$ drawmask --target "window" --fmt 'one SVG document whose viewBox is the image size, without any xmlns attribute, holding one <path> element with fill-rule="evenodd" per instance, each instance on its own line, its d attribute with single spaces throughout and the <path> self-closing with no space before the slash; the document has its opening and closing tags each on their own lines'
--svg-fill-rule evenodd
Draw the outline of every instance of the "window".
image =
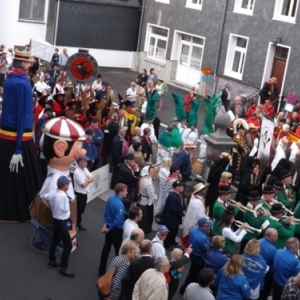
<svg viewBox="0 0 300 300">
<path fill-rule="evenodd" d="M 145 46 L 145 50 L 147 53 L 147 57 L 150 58 L 163 62 L 165 62 L 166 55 L 169 30 L 168 28 L 160 27 L 148 24 L 146 37 Z"/>
<path fill-rule="evenodd" d="M 230 34 L 229 41 L 226 60 L 225 65 L 225 69 L 224 74 L 238 79 L 242 79 L 243 72 L 245 64 L 245 61 L 248 43 L 248 38 L 246 37 L 234 35 Z"/>
<path fill-rule="evenodd" d="M 170 0 L 156 0 L 154 1 L 168 4 L 170 3 Z"/>
<path fill-rule="evenodd" d="M 19 15 L 19 19 L 31 20 L 40 21 L 44 21 L 45 9 L 45 0 L 20 0 Z"/>
<path fill-rule="evenodd" d="M 273 19 L 275 20 L 288 22 L 292 23 L 296 23 L 296 18 L 299 1 L 300 0 L 276 0 L 275 4 L 274 13 Z"/>
<path fill-rule="evenodd" d="M 186 7 L 189 8 L 195 9 L 202 10 L 202 6 L 203 0 L 186 0 Z"/>
<path fill-rule="evenodd" d="M 253 12 L 255 0 L 235 0 L 234 11 L 236 13 L 246 14 L 249 15 L 253 15 Z"/>
</svg>

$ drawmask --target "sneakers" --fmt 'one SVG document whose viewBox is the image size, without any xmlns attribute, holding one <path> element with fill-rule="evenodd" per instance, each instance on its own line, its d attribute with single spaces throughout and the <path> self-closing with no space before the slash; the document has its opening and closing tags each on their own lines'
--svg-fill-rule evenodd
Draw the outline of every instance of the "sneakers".
<svg viewBox="0 0 300 300">
<path fill-rule="evenodd" d="M 68 268 L 60 268 L 59 271 L 59 273 L 65 276 L 69 277 L 73 277 L 76 275 Z"/>
<path fill-rule="evenodd" d="M 49 261 L 47 265 L 47 266 L 52 268 L 60 266 L 60 263 L 56 261 Z"/>
<path fill-rule="evenodd" d="M 84 227 L 80 224 L 78 225 L 78 229 L 82 231 L 86 231 L 86 228 Z"/>
</svg>

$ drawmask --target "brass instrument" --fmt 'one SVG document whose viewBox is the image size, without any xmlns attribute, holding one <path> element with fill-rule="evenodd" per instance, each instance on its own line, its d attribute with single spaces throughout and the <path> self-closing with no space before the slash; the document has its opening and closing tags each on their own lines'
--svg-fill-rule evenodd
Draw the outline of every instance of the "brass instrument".
<svg viewBox="0 0 300 300">
<path fill-rule="evenodd" d="M 294 214 L 294 212 L 293 212 L 287 208 L 286 207 L 284 204 L 277 200 L 273 199 L 271 200 L 275 203 L 278 203 L 282 205 L 283 209 L 285 212 L 285 213 L 293 216 Z"/>
<path fill-rule="evenodd" d="M 248 232 L 253 233 L 257 232 L 259 235 L 262 231 L 262 229 L 258 229 L 250 226 L 248 224 L 248 228 L 245 230 Z M 238 227 L 240 228 L 244 223 L 240 221 L 234 221 L 237 226 Z"/>
<path fill-rule="evenodd" d="M 245 213 L 247 211 L 248 211 L 254 214 L 254 210 L 251 209 L 245 206 L 241 205 L 241 207 L 239 208 L 241 211 Z M 232 199 L 228 199 L 227 201 L 231 202 L 233 204 L 239 203 L 238 202 Z"/>
<path fill-rule="evenodd" d="M 294 222 L 296 225 L 300 225 L 300 219 L 298 219 L 294 218 Z M 285 223 L 287 220 L 290 216 L 282 216 L 282 219 Z"/>
</svg>

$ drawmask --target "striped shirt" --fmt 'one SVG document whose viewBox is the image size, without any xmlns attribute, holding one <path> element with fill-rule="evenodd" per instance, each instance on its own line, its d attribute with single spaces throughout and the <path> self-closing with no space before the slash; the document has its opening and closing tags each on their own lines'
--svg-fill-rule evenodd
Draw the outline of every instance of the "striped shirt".
<svg viewBox="0 0 300 300">
<path fill-rule="evenodd" d="M 113 278 L 113 280 L 110 293 L 109 298 L 116 300 L 120 298 L 122 290 L 122 283 L 123 279 L 125 279 L 128 273 L 130 263 L 128 259 L 125 254 L 124 256 L 123 254 L 114 258 L 110 264 L 107 270 L 107 272 L 117 266 L 117 268 Z"/>
</svg>

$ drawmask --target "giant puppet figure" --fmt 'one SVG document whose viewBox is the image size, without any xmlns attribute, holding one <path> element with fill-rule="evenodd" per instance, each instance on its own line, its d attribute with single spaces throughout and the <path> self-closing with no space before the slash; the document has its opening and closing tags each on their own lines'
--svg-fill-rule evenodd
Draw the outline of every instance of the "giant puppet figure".
<svg viewBox="0 0 300 300">
<path fill-rule="evenodd" d="M 5 221 L 25 221 L 30 219 L 29 210 L 29 206 L 39 190 L 42 183 L 42 173 L 34 145 L 32 129 L 33 125 L 33 97 L 29 79 L 25 71 L 30 67 L 31 61 L 28 53 L 16 51 L 12 65 L 13 69 L 8 75 L 4 84 L 3 105 L 0 133 L 0 213 L 0 220 Z"/>
<path fill-rule="evenodd" d="M 39 193 L 31 207 L 30 212 L 32 218 L 32 223 L 36 229 L 34 240 L 34 245 L 44 250 L 49 250 L 53 225 L 52 224 L 51 211 L 45 207 L 41 199 L 43 196 L 51 191 L 56 189 L 56 182 L 60 176 L 66 176 L 71 179 L 69 171 L 69 165 L 79 158 L 84 156 L 87 152 L 82 147 L 82 143 L 85 138 L 85 130 L 77 123 L 64 117 L 58 117 L 50 120 L 46 123 L 43 144 L 43 153 L 46 159 L 49 161 L 47 177 Z M 71 181 L 67 193 L 70 200 L 71 219 L 72 223 L 71 238 L 76 235 L 76 201 L 72 183 Z"/>
</svg>

